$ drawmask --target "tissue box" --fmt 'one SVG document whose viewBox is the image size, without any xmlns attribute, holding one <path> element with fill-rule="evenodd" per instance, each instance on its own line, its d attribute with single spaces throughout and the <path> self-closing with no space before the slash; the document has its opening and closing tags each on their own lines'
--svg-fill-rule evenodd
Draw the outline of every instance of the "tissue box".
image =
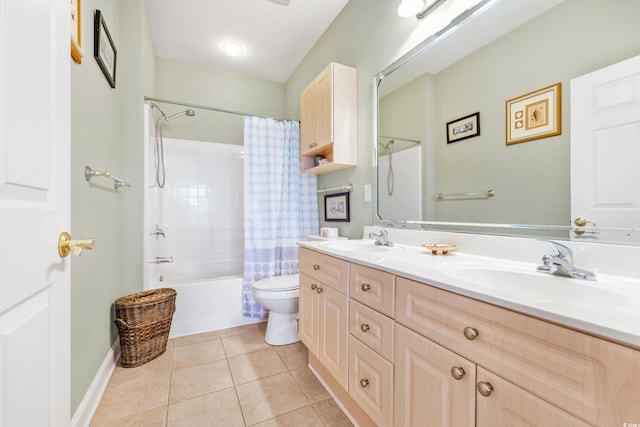
<svg viewBox="0 0 640 427">
<path fill-rule="evenodd" d="M 323 227 L 320 230 L 320 236 L 325 238 L 338 237 L 338 230 L 337 228 Z"/>
</svg>

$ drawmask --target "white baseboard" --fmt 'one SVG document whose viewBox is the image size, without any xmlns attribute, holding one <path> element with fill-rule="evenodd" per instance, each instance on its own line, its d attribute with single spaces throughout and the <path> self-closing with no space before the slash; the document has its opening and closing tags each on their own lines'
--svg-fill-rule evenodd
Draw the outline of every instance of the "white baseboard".
<svg viewBox="0 0 640 427">
<path fill-rule="evenodd" d="M 71 427 L 88 427 L 96 411 L 103 394 L 114 371 L 121 352 L 119 339 L 116 339 L 111 347 L 93 380 L 82 401 L 73 416 L 71 422 Z"/>
</svg>

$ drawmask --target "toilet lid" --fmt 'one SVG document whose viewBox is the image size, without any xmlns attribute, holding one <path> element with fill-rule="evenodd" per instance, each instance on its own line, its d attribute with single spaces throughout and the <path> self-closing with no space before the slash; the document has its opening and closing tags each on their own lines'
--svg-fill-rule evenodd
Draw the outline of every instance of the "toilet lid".
<svg viewBox="0 0 640 427">
<path fill-rule="evenodd" d="M 282 291 L 298 289 L 299 287 L 299 274 L 295 274 L 291 275 L 275 276 L 264 279 L 259 280 L 253 283 L 252 286 L 255 289 L 265 291 Z"/>
</svg>

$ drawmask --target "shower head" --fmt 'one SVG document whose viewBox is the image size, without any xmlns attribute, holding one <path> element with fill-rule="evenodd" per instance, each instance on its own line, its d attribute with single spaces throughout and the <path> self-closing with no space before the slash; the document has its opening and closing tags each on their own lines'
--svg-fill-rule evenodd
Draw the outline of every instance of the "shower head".
<svg viewBox="0 0 640 427">
<path fill-rule="evenodd" d="M 391 151 L 391 148 L 395 141 L 393 140 L 395 139 L 391 139 L 387 144 L 385 144 L 381 142 L 379 143 L 383 148 L 385 150 L 388 152 Z"/>
<path fill-rule="evenodd" d="M 189 117 L 195 116 L 195 112 L 194 111 L 189 109 L 172 115 L 167 117 L 165 114 L 164 117 L 165 121 L 169 121 L 181 116 L 186 115 Z"/>
</svg>

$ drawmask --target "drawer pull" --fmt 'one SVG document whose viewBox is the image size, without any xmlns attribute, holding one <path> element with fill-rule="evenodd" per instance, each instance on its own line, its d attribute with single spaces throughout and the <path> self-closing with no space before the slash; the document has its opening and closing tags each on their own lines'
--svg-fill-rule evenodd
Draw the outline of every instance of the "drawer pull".
<svg viewBox="0 0 640 427">
<path fill-rule="evenodd" d="M 321 287 L 317 287 L 317 293 L 319 294 L 323 292 L 323 288 Z"/>
<path fill-rule="evenodd" d="M 369 384 L 369 380 L 367 379 L 361 379 L 359 383 L 362 388 L 366 388 Z"/>
<path fill-rule="evenodd" d="M 477 329 L 470 327 L 465 327 L 463 331 L 465 337 L 469 340 L 475 340 L 478 336 L 479 334 Z"/>
<path fill-rule="evenodd" d="M 318 270 L 320 269 L 320 265 L 316 264 L 314 264 L 313 269 L 317 271 Z"/>
<path fill-rule="evenodd" d="M 318 287 L 318 285 L 316 284 L 312 284 L 311 286 L 311 290 L 316 290 Z"/>
<path fill-rule="evenodd" d="M 371 289 L 371 285 L 367 283 L 363 283 L 361 286 L 362 291 L 366 292 Z"/>
<path fill-rule="evenodd" d="M 491 395 L 493 391 L 493 387 L 490 383 L 486 382 L 479 382 L 477 385 L 477 389 L 480 394 L 486 397 L 490 396 Z"/>
<path fill-rule="evenodd" d="M 455 380 L 460 380 L 465 376 L 465 372 L 463 368 L 455 366 L 451 368 L 451 374 Z"/>
<path fill-rule="evenodd" d="M 370 328 L 371 327 L 367 324 L 361 324 L 361 327 L 360 328 L 362 332 L 367 332 Z"/>
</svg>

